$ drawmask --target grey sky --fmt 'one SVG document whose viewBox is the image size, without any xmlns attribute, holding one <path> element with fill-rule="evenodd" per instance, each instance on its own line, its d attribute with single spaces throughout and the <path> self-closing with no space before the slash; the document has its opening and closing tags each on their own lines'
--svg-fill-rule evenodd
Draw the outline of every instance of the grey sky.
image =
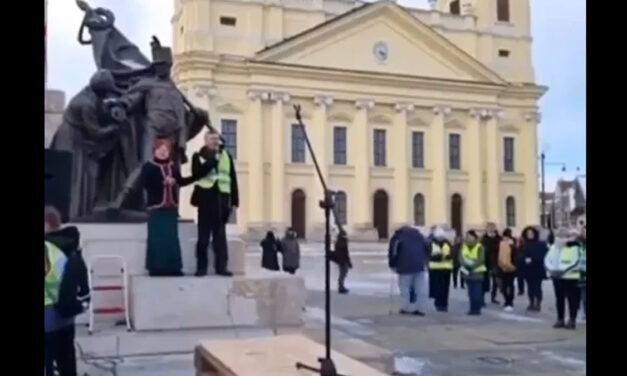
<svg viewBox="0 0 627 376">
<path fill-rule="evenodd" d="M 586 0 L 531 0 L 532 17 L 533 55 L 537 82 L 551 87 L 540 103 L 542 122 L 539 129 L 539 147 L 547 152 L 547 161 L 566 163 L 568 171 L 563 175 L 559 166 L 547 166 L 547 189 L 553 189 L 556 178 L 573 176 L 578 165 L 585 174 L 586 167 Z M 95 68 L 89 47 L 79 45 L 76 40 L 82 14 L 73 0 L 48 0 L 48 87 L 65 90 L 68 98 L 75 94 L 89 79 Z M 110 8 L 116 15 L 116 25 L 127 37 L 138 45 L 146 55 L 150 57 L 149 46 L 151 35 L 157 35 L 164 44 L 169 45 L 171 41 L 170 18 L 173 13 L 173 0 L 89 0 L 90 5 Z M 400 4 L 414 7 L 427 8 L 427 0 L 400 0 Z"/>
</svg>

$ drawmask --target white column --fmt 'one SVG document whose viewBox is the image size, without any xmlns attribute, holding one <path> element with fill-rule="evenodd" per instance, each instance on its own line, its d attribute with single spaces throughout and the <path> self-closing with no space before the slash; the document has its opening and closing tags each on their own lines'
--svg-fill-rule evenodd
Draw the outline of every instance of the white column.
<svg viewBox="0 0 627 376">
<path fill-rule="evenodd" d="M 448 193 L 447 186 L 447 173 L 448 169 L 447 162 L 447 142 L 445 129 L 444 125 L 446 116 L 450 114 L 451 110 L 448 106 L 437 106 L 433 108 L 434 115 L 431 126 L 431 142 L 430 142 L 432 170 L 431 195 L 431 200 L 428 199 L 431 213 L 432 224 L 448 223 L 447 197 Z"/>
<path fill-rule="evenodd" d="M 520 145 L 515 145 L 514 150 L 514 159 L 523 158 L 520 164 L 522 167 L 522 172 L 525 176 L 523 203 L 517 203 L 517 210 L 523 210 L 524 216 L 524 225 L 529 225 L 538 224 L 540 220 L 538 196 L 539 192 L 538 185 L 538 166 L 537 155 L 538 157 L 537 125 L 541 120 L 541 114 L 537 112 L 533 112 L 525 115 L 525 122 L 522 133 L 522 139 Z"/>
<path fill-rule="evenodd" d="M 286 161 L 285 154 L 286 145 L 285 138 L 286 131 L 285 127 L 284 106 L 290 99 L 289 94 L 285 93 L 271 93 L 272 106 L 271 119 L 272 124 L 271 129 L 272 148 L 271 153 L 271 218 L 272 223 L 280 226 L 285 223 L 284 202 L 289 199 L 285 194 L 285 165 Z"/>
<path fill-rule="evenodd" d="M 489 222 L 493 222 L 500 227 L 503 221 L 500 209 L 502 206 L 499 186 L 500 178 L 500 161 L 503 159 L 499 150 L 498 123 L 499 117 L 503 115 L 499 109 L 489 110 L 487 115 L 486 130 L 487 137 L 486 138 L 487 162 L 486 170 L 487 182 L 487 218 Z"/>
<path fill-rule="evenodd" d="M 394 228 L 401 225 L 412 222 L 411 210 L 413 201 L 410 199 L 409 188 L 409 162 L 410 156 L 408 144 L 411 142 L 408 136 L 407 127 L 407 115 L 414 110 L 414 105 L 407 103 L 398 103 L 395 107 L 396 111 L 392 133 L 394 149 L 391 154 L 393 157 L 395 194 L 393 198 L 394 206 L 393 218 L 394 224 Z"/>
<path fill-rule="evenodd" d="M 327 119 L 328 108 L 333 104 L 333 98 L 326 95 L 314 96 L 315 109 L 313 115 L 312 128 L 312 145 L 317 158 L 321 173 L 328 185 L 329 184 L 328 177 L 329 153 L 332 143 L 329 138 Z M 316 237 L 324 231 L 324 211 L 320 208 L 318 204 L 324 197 L 324 192 L 317 175 L 314 175 L 312 181 L 313 195 L 310 201 L 314 204 L 310 206 L 314 226 L 314 230 L 311 234 L 312 237 Z M 328 188 L 333 190 L 333 187 Z"/>
<path fill-rule="evenodd" d="M 367 231 L 372 229 L 372 220 L 370 212 L 371 203 L 369 181 L 370 157 L 369 153 L 370 149 L 368 133 L 368 110 L 374 108 L 374 101 L 370 100 L 359 100 L 355 103 L 357 110 L 354 118 L 353 131 L 353 140 L 348 144 L 355 146 L 351 150 L 355 174 L 354 189 L 354 205 L 351 206 L 354 210 L 354 226 L 356 231 L 361 232 Z"/>
<path fill-rule="evenodd" d="M 466 216 L 469 227 L 482 227 L 485 221 L 483 211 L 483 194 L 482 190 L 483 182 L 481 157 L 481 153 L 483 146 L 480 134 L 482 122 L 482 118 L 487 114 L 487 110 L 477 109 L 471 109 L 469 112 L 468 133 L 469 156 L 468 166 L 469 178 L 467 204 L 467 209 Z"/>
<path fill-rule="evenodd" d="M 246 122 L 245 129 L 248 134 L 247 136 L 249 152 L 248 153 L 248 192 L 249 196 L 247 212 L 249 225 L 253 227 L 259 226 L 264 220 L 263 202 L 262 198 L 266 197 L 264 193 L 263 164 L 264 157 L 263 148 L 264 132 L 262 110 L 262 100 L 266 100 L 270 97 L 268 93 L 256 91 L 249 91 L 248 95 L 250 100 L 246 115 Z"/>
</svg>

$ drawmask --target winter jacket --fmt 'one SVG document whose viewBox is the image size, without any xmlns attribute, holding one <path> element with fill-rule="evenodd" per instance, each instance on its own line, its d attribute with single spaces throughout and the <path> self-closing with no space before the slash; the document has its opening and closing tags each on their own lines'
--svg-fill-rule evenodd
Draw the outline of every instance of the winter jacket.
<svg viewBox="0 0 627 376">
<path fill-rule="evenodd" d="M 498 260 L 498 264 L 499 270 L 503 273 L 513 273 L 516 271 L 515 260 L 515 252 L 514 250 L 515 244 L 514 240 L 510 238 L 504 237 L 501 241 L 499 249 Z"/>
<path fill-rule="evenodd" d="M 59 290 L 58 302 L 53 306 L 45 307 L 45 331 L 48 332 L 62 328 L 73 323 L 73 318 L 84 310 L 83 302 L 89 302 L 90 292 L 88 280 L 87 269 L 79 248 L 80 242 L 80 235 L 76 227 L 71 226 L 45 235 L 45 241 L 54 245 L 60 249 L 66 257 L 66 261 L 63 270 L 62 278 Z"/>
<path fill-rule="evenodd" d="M 530 279 L 546 279 L 546 273 L 544 264 L 544 260 L 548 250 L 546 243 L 540 241 L 538 231 L 533 227 L 528 227 L 523 230 L 523 237 L 529 228 L 533 231 L 534 235 L 533 239 L 525 239 L 519 252 L 520 267 L 523 277 Z"/>
<path fill-rule="evenodd" d="M 472 247 L 466 244 L 462 245 L 459 259 L 461 266 L 461 271 L 465 278 L 471 280 L 483 280 L 487 269 L 485 265 L 485 251 L 483 245 L 479 243 Z M 476 249 L 476 256 L 471 256 Z"/>
<path fill-rule="evenodd" d="M 262 255 L 261 264 L 263 268 L 274 271 L 279 271 L 278 253 L 278 249 L 277 242 L 274 238 L 270 239 L 265 237 L 260 244 L 262 248 Z"/>
<path fill-rule="evenodd" d="M 585 239 L 581 239 L 579 240 L 582 253 L 581 254 L 580 271 L 581 269 L 581 281 L 583 285 L 585 285 L 587 281 L 587 264 L 586 245 L 586 241 Z"/>
<path fill-rule="evenodd" d="M 300 265 L 300 247 L 298 241 L 295 237 L 284 237 L 279 244 L 280 244 L 280 249 L 279 249 L 282 254 L 283 268 L 289 268 L 298 269 Z"/>
<path fill-rule="evenodd" d="M 484 249 L 485 255 L 485 264 L 489 272 L 494 272 L 498 266 L 498 257 L 501 238 L 499 235 L 489 236 L 487 234 L 482 237 L 482 244 Z"/>
<path fill-rule="evenodd" d="M 427 244 L 421 233 L 416 229 L 405 225 L 396 231 L 390 240 L 388 254 L 389 267 L 393 269 L 399 274 L 411 274 L 425 271 L 425 266 L 428 260 L 427 253 Z"/>
<path fill-rule="evenodd" d="M 341 266 L 347 266 L 352 269 L 352 261 L 351 263 L 348 247 L 348 239 L 344 236 L 338 236 L 335 244 L 335 248 L 331 255 L 330 259 L 338 265 Z"/>
<path fill-rule="evenodd" d="M 579 241 L 570 241 L 565 243 L 557 242 L 552 245 L 544 261 L 546 269 L 552 279 L 571 279 L 580 280 L 580 273 L 582 253 Z"/>
</svg>

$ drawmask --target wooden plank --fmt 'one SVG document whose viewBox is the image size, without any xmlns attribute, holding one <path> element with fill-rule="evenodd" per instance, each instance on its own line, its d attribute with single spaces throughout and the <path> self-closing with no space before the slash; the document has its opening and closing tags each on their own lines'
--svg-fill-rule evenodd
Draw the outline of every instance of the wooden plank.
<svg viewBox="0 0 627 376">
<path fill-rule="evenodd" d="M 312 376 L 310 371 L 296 369 L 295 364 L 299 362 L 315 367 L 319 366 L 318 358 L 324 355 L 325 347 L 300 334 L 293 334 L 270 337 L 217 341 L 204 341 L 195 349 L 195 363 L 197 375 L 236 376 L 263 375 L 282 376 Z M 336 351 L 332 351 L 332 358 L 339 373 L 350 376 L 383 376 L 386 374 L 380 372 L 375 369 Z"/>
</svg>

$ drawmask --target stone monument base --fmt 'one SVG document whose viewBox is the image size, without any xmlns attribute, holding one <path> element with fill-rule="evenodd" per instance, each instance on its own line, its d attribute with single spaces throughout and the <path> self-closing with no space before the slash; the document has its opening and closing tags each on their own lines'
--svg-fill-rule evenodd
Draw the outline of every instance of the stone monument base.
<svg viewBox="0 0 627 376">
<path fill-rule="evenodd" d="M 300 277 L 280 273 L 263 271 L 253 276 L 238 276 L 231 278 L 212 276 L 200 278 L 192 277 L 166 277 L 154 278 L 142 276 L 133 277 L 131 283 L 131 319 L 135 330 L 177 330 L 184 329 L 250 327 L 276 328 L 302 325 L 301 313 L 305 303 L 305 289 L 304 280 Z"/>
</svg>

